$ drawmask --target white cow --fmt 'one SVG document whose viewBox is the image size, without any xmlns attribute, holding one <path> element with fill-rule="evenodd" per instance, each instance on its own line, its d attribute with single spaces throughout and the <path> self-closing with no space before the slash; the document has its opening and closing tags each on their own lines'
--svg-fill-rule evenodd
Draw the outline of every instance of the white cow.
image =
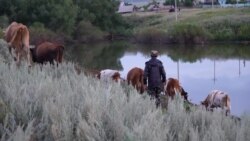
<svg viewBox="0 0 250 141">
<path fill-rule="evenodd" d="M 113 81 L 117 82 L 119 85 L 121 82 L 121 78 L 120 74 L 118 70 L 104 69 L 106 70 L 102 70 L 97 74 L 97 78 L 106 82 Z"/>
<path fill-rule="evenodd" d="M 226 111 L 226 115 L 230 114 L 231 109 L 231 105 L 230 98 L 227 93 L 224 92 L 219 90 L 213 90 L 213 92 L 212 90 L 208 96 L 207 96 L 205 100 L 200 103 L 205 106 L 207 110 L 212 110 L 212 108 L 216 108 L 219 107 Z"/>
</svg>

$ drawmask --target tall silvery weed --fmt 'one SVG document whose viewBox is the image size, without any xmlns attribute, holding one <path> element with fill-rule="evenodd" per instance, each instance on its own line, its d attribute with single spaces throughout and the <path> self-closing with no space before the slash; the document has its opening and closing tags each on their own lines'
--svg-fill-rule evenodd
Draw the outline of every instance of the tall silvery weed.
<svg viewBox="0 0 250 141">
<path fill-rule="evenodd" d="M 12 141 L 24 140 L 47 141 L 77 141 L 81 140 L 86 141 L 92 140 L 101 141 L 114 141 L 118 140 L 125 141 L 159 141 L 170 140 L 177 141 L 181 140 L 190 141 L 223 140 L 234 141 L 243 141 L 250 140 L 250 117 L 248 114 L 242 115 L 240 121 L 231 118 L 218 111 L 210 112 L 198 106 L 192 107 L 187 111 L 181 97 L 177 97 L 172 100 L 167 101 L 168 104 L 167 109 L 156 108 L 154 100 L 150 100 L 150 98 L 145 92 L 142 96 L 132 87 L 125 84 L 119 85 L 113 82 L 106 83 L 90 76 L 76 73 L 73 63 L 67 62 L 61 64 L 57 66 L 49 65 L 35 65 L 30 68 L 25 64 L 17 67 L 13 60 L 8 58 L 8 51 L 5 43 L 1 43 L 0 50 L 0 88 L 0 135 L 1 141 L 11 140 Z"/>
</svg>

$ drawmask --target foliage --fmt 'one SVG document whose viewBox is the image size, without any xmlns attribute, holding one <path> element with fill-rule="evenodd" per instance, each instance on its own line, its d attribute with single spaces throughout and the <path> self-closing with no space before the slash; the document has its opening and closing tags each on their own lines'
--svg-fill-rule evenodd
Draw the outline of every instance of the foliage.
<svg viewBox="0 0 250 141">
<path fill-rule="evenodd" d="M 162 32 L 167 32 L 171 44 L 172 42 L 179 43 L 185 43 L 184 35 L 190 37 L 194 37 L 189 43 L 194 43 L 202 41 L 214 42 L 221 41 L 249 41 L 250 36 L 248 31 L 250 19 L 250 8 L 242 8 L 238 9 L 232 8 L 218 8 L 213 10 L 209 9 L 185 9 L 185 11 L 178 14 L 178 22 L 176 22 L 175 14 L 157 13 L 158 14 L 152 13 L 143 14 L 139 13 L 133 14 L 125 17 L 129 22 L 129 24 L 133 27 L 133 31 L 134 35 L 136 35 L 145 29 L 150 28 L 155 28 L 158 30 L 162 30 Z M 194 34 L 203 35 L 200 37 L 196 38 Z M 163 43 L 169 43 L 168 41 Z M 172 41 L 170 40 L 175 39 Z"/>
<path fill-rule="evenodd" d="M 236 21 L 226 20 L 222 19 L 220 20 L 216 20 L 212 22 L 206 24 L 205 26 L 206 30 L 212 34 L 214 40 L 224 41 L 233 40 L 248 40 L 250 39 L 249 32 L 250 26 L 248 23 L 248 21 L 239 21 L 241 20 Z"/>
<path fill-rule="evenodd" d="M 0 38 L 3 38 L 4 37 L 4 33 L 2 32 L 0 32 Z M 0 31 L 4 31 L 3 30 L 0 26 Z"/>
<path fill-rule="evenodd" d="M 248 24 L 244 24 L 240 25 L 240 26 L 238 30 L 238 34 L 237 32 L 238 38 L 240 40 L 249 40 L 250 39 L 249 35 L 250 31 L 250 25 Z"/>
<path fill-rule="evenodd" d="M 110 33 L 114 33 L 118 30 L 123 27 L 126 27 L 126 24 L 122 17 L 117 13 L 116 13 L 119 2 L 115 0 L 90 0 L 92 1 L 86 0 L 74 0 L 74 3 L 78 6 L 79 12 L 81 14 L 78 14 L 77 19 L 77 23 L 83 21 L 81 20 L 88 21 L 89 21 L 94 25 L 105 31 L 112 32 Z"/>
<path fill-rule="evenodd" d="M 45 28 L 43 24 L 38 22 L 36 22 L 32 24 L 29 29 L 30 33 L 30 35 L 32 38 L 30 39 L 30 43 L 31 45 L 35 45 L 35 46 L 45 41 L 49 41 L 54 42 L 63 43 L 64 40 L 62 36 L 61 37 L 57 35 L 57 34 L 50 30 Z"/>
<path fill-rule="evenodd" d="M 164 6 L 165 5 L 175 5 L 175 2 L 175 0 L 165 0 Z M 176 4 L 179 5 L 181 3 L 179 2 L 181 1 L 177 0 L 176 1 L 177 3 Z"/>
<path fill-rule="evenodd" d="M 75 30 L 75 25 L 78 25 L 82 20 L 90 22 L 93 25 L 99 28 L 104 31 L 107 31 L 111 33 L 116 33 L 125 32 L 128 27 L 124 20 L 117 12 L 118 1 L 114 0 L 91 0 L 93 1 L 85 0 L 37 0 L 33 1 L 29 0 L 12 0 L 10 1 L 0 0 L 0 15 L 6 15 L 9 19 L 9 21 L 14 21 L 21 22 L 29 26 L 36 22 L 41 23 L 47 28 L 57 33 L 63 33 L 69 35 Z"/>
<path fill-rule="evenodd" d="M 174 25 L 172 29 L 171 28 L 170 33 L 172 36 L 174 41 L 181 43 L 201 43 L 205 41 L 207 37 L 207 33 L 206 32 L 203 28 L 203 27 L 197 25 L 191 24 L 184 24 L 181 23 Z"/>
<path fill-rule="evenodd" d="M 76 40 L 80 42 L 88 42 L 92 41 L 91 42 L 95 41 L 102 40 L 104 35 L 103 35 L 104 33 L 99 29 L 97 29 L 99 28 L 94 26 L 89 22 L 85 21 L 81 21 L 76 28 L 75 35 Z"/>
<path fill-rule="evenodd" d="M 168 41 L 168 39 L 167 34 L 163 31 L 156 28 L 144 28 L 146 29 L 142 29 L 142 30 L 137 32 L 136 34 L 135 32 L 135 38 L 138 42 L 145 43 L 162 43 Z"/>
<path fill-rule="evenodd" d="M 9 20 L 7 16 L 6 15 L 2 15 L 1 17 L 0 15 L 0 28 L 6 28 L 8 25 Z"/>
<path fill-rule="evenodd" d="M 73 4 L 72 0 L 66 0 L 62 1 L 58 0 L 38 0 L 34 1 L 26 0 L 16 0 L 10 1 L 0 0 L 0 7 L 1 11 L 0 13 L 7 15 L 9 17 L 10 21 L 14 21 L 21 22 L 25 24 L 30 25 L 35 22 L 39 22 L 44 24 L 46 28 L 47 27 L 55 31 L 62 32 L 69 34 L 72 32 L 75 22 L 76 15 L 77 13 L 77 9 L 75 5 Z"/>
<path fill-rule="evenodd" d="M 0 98 L 10 110 L 4 120 L 0 122 L 0 129 L 1 140 L 10 140 L 14 141 L 23 140 L 35 140 L 39 141 L 46 140 L 99 140 L 126 140 L 149 141 L 155 140 L 159 141 L 170 140 L 176 141 L 181 140 L 193 141 L 206 140 L 214 140 L 243 141 L 250 140 L 249 132 L 250 132 L 250 115 L 242 115 L 240 121 L 227 117 L 219 111 L 209 112 L 200 107 L 193 107 L 187 112 L 185 111 L 183 100 L 179 98 L 168 102 L 167 111 L 162 111 L 161 108 L 156 109 L 154 103 L 147 94 L 139 95 L 136 90 L 130 87 L 122 87 L 119 85 L 111 82 L 107 84 L 89 76 L 82 74 L 77 74 L 72 63 L 63 63 L 57 66 L 43 65 L 44 66 L 35 65 L 30 68 L 25 64 L 18 67 L 11 61 L 6 63 L 0 63 L 0 91 L 1 93 Z M 0 48 L 5 48 L 5 46 L 1 46 Z"/>
<path fill-rule="evenodd" d="M 181 6 L 192 7 L 193 5 L 193 0 L 176 0 L 177 7 Z M 175 0 L 165 0 L 164 5 L 175 5 Z"/>
</svg>

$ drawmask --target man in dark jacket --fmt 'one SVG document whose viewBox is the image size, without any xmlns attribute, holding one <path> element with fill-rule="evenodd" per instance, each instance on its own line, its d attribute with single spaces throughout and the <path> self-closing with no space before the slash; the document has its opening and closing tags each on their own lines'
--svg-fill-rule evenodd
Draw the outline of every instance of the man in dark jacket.
<svg viewBox="0 0 250 141">
<path fill-rule="evenodd" d="M 151 53 L 151 59 L 145 63 L 144 76 L 144 85 L 147 85 L 148 82 L 147 91 L 148 93 L 151 97 L 153 100 L 155 97 L 156 101 L 156 106 L 158 107 L 160 103 L 160 93 L 163 91 L 165 82 L 166 82 L 166 74 L 163 66 L 161 61 L 157 59 L 158 53 L 158 51 L 154 50 L 152 50 Z"/>
</svg>

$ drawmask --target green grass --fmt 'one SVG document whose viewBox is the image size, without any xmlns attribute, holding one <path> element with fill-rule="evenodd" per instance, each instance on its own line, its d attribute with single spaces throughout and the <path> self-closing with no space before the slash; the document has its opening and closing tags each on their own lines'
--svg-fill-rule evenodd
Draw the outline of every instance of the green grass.
<svg viewBox="0 0 250 141">
<path fill-rule="evenodd" d="M 202 30 L 203 34 L 202 33 L 203 42 L 231 41 L 250 41 L 250 32 L 248 32 L 250 25 L 249 26 L 250 20 L 250 8 L 228 8 L 206 9 L 183 9 L 178 14 L 177 22 L 175 17 L 175 13 L 171 13 L 164 11 L 156 13 L 154 12 L 136 13 L 129 15 L 123 17 L 127 18 L 131 25 L 135 25 L 133 31 L 136 36 L 138 32 L 147 34 L 149 32 L 144 32 L 144 30 L 153 29 L 161 31 L 167 33 L 165 39 L 170 41 L 162 41 L 167 43 L 172 42 L 183 43 L 182 35 L 187 34 L 184 30 L 176 28 L 176 24 L 179 25 L 183 25 L 188 28 L 190 24 Z M 192 35 L 186 35 L 188 36 L 193 36 L 194 31 L 192 30 L 195 28 L 188 29 Z M 181 36 L 176 36 L 176 31 L 184 31 L 179 34 Z M 174 36 L 173 40 L 170 39 Z M 192 40 L 195 40 L 195 36 Z M 157 39 L 157 36 L 154 37 Z"/>
</svg>

